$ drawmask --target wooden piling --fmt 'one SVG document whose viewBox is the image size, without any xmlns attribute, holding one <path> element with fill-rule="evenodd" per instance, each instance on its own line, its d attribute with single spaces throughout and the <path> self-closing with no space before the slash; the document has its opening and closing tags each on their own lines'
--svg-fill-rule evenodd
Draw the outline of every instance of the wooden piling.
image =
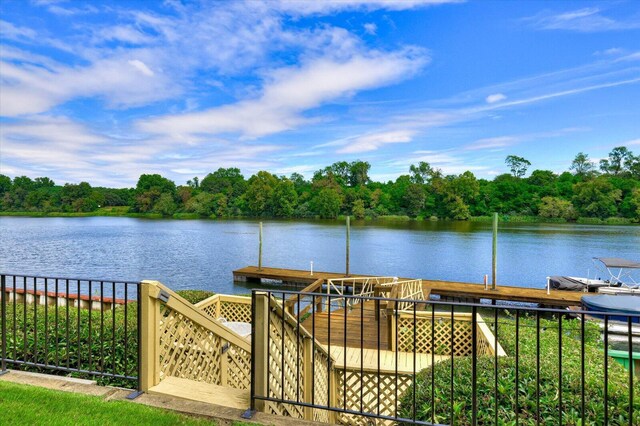
<svg viewBox="0 0 640 426">
<path fill-rule="evenodd" d="M 263 223 L 259 221 L 259 253 L 258 266 L 258 270 L 262 270 L 262 257 L 263 237 Z"/>
<path fill-rule="evenodd" d="M 350 251 L 350 216 L 347 216 L 346 219 L 346 272 L 345 276 L 349 276 Z"/>
<path fill-rule="evenodd" d="M 498 213 L 494 213 L 493 220 L 493 227 L 492 250 L 492 290 L 496 290 L 497 276 L 497 247 L 498 225 Z"/>
</svg>

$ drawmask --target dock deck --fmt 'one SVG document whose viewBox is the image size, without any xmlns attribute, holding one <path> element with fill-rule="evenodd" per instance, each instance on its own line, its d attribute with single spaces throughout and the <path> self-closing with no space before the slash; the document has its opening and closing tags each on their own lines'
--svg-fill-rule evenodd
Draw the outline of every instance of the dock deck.
<svg viewBox="0 0 640 426">
<path fill-rule="evenodd" d="M 480 284 L 423 279 L 423 286 L 431 291 L 431 295 L 437 295 L 444 298 L 453 298 L 477 300 L 483 299 L 516 302 L 538 303 L 542 305 L 553 306 L 579 306 L 584 293 L 553 290 L 548 295 L 546 289 L 540 289 L 510 286 L 499 285 L 497 290 L 485 290 L 484 285 Z M 259 269 L 255 266 L 249 266 L 233 271 L 234 280 L 241 281 L 260 281 L 264 279 L 280 281 L 284 283 L 299 284 L 303 285 L 312 283 L 320 278 L 325 280 L 337 278 L 346 278 L 345 274 L 328 272 L 314 271 L 312 276 L 308 270 L 300 270 L 263 267 Z M 373 275 L 350 274 L 350 277 L 369 277 Z M 414 278 L 400 278 L 401 280 Z"/>
<path fill-rule="evenodd" d="M 334 310 L 330 314 L 325 311 L 312 314 L 301 323 L 309 332 L 313 333 L 315 337 L 322 345 L 327 346 L 330 340 L 332 348 L 338 346 L 354 348 L 375 349 L 388 349 L 388 338 L 387 321 L 378 321 L 375 314 L 375 305 L 373 301 L 357 304 L 345 314 L 345 309 Z"/>
</svg>

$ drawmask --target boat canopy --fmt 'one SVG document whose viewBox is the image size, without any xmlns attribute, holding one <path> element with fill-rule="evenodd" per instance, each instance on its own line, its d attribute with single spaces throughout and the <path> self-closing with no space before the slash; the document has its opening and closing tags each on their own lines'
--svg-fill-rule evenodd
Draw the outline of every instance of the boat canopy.
<svg viewBox="0 0 640 426">
<path fill-rule="evenodd" d="M 582 304 L 587 310 L 610 313 L 611 312 L 636 315 L 640 314 L 640 297 L 633 295 L 598 295 L 596 296 L 584 296 L 581 298 Z"/>
<path fill-rule="evenodd" d="M 597 257 L 593 259 L 598 260 L 604 264 L 607 268 L 615 268 L 636 269 L 640 269 L 640 262 L 637 262 L 621 258 L 599 258 Z"/>
</svg>

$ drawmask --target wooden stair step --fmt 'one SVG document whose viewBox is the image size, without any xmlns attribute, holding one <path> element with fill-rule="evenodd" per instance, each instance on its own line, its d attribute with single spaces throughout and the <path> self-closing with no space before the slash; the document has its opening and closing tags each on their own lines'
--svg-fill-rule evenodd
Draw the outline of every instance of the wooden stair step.
<svg viewBox="0 0 640 426">
<path fill-rule="evenodd" d="M 172 396 L 188 400 L 203 402 L 239 409 L 247 409 L 250 405 L 250 390 L 240 390 L 187 379 L 168 376 L 157 385 L 149 389 L 148 393 L 151 394 Z"/>
</svg>

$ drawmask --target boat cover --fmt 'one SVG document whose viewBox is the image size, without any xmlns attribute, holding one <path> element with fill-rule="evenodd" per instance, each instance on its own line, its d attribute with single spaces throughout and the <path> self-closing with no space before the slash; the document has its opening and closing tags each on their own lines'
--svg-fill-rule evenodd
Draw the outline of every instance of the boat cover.
<svg viewBox="0 0 640 426">
<path fill-rule="evenodd" d="M 597 287 L 607 286 L 610 284 L 604 283 L 592 283 L 587 286 L 586 283 L 568 276 L 552 276 L 549 278 L 551 286 L 553 289 L 569 291 L 584 291 L 588 286 L 588 290 L 594 292 L 597 290 Z"/>
<path fill-rule="evenodd" d="M 613 312 L 627 314 L 640 314 L 640 296 L 628 295 L 598 295 L 596 296 L 584 296 L 581 298 L 583 307 L 587 310 L 603 312 Z"/>
<path fill-rule="evenodd" d="M 600 261 L 608 268 L 617 268 L 636 269 L 640 269 L 640 262 L 637 262 L 625 259 L 619 258 L 594 258 Z"/>
</svg>

